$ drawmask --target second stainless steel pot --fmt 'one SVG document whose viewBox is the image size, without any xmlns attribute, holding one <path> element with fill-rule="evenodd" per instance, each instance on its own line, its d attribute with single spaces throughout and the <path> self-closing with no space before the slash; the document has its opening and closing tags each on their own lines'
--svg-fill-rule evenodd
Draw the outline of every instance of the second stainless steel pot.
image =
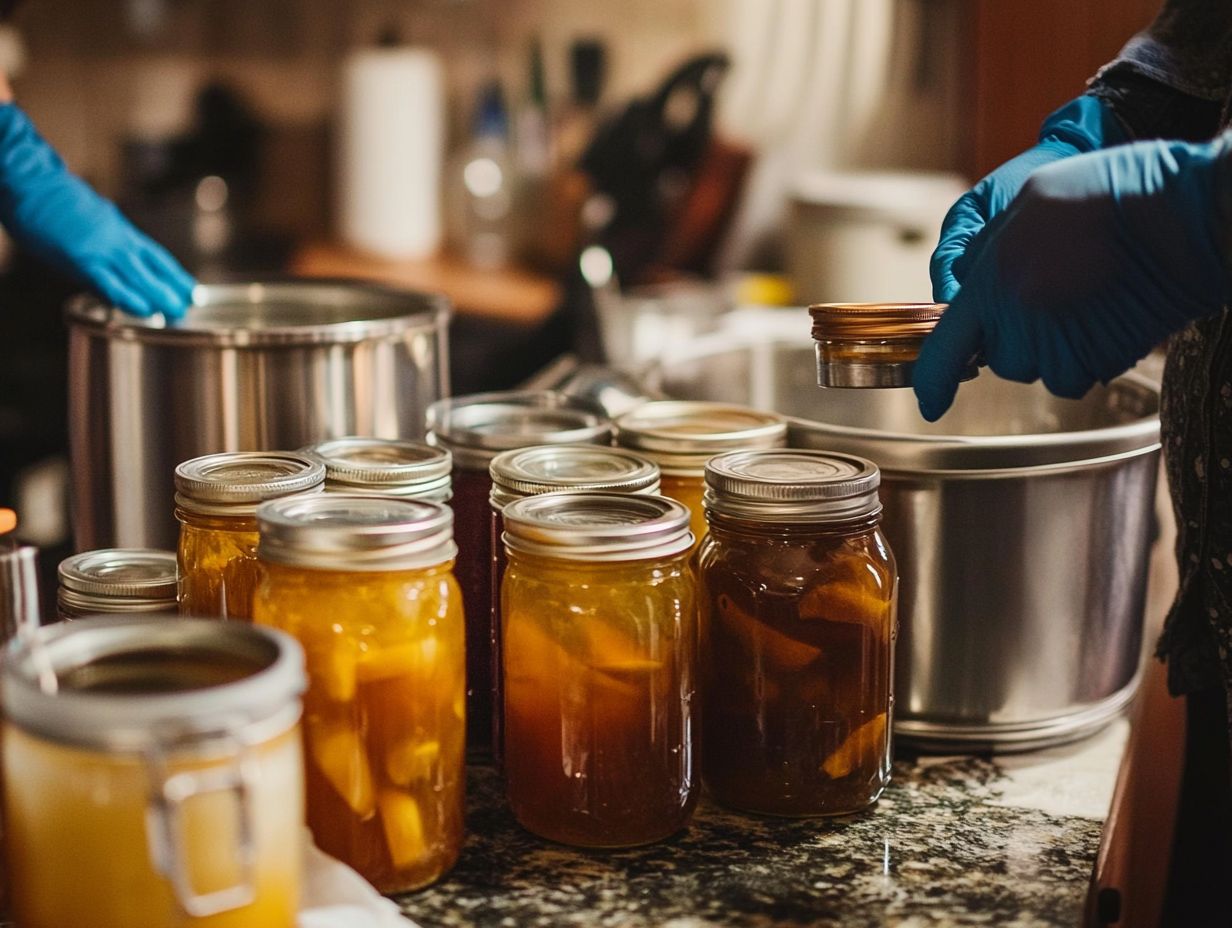
<svg viewBox="0 0 1232 928">
<path fill-rule="evenodd" d="M 199 286 L 187 318 L 171 325 L 135 318 L 88 299 L 70 305 L 70 430 L 75 540 L 78 550 L 106 547 L 175 547 L 172 475 L 176 464 L 211 452 L 295 449 L 320 440 L 353 434 L 387 438 L 422 437 L 427 406 L 447 393 L 447 302 L 441 297 L 351 282 L 327 281 L 282 281 Z"/>
<path fill-rule="evenodd" d="M 881 465 L 884 527 L 901 569 L 895 732 L 929 749 L 1026 749 L 1076 738 L 1095 730 L 1119 713 L 1134 693 L 1141 659 L 1144 603 L 1159 452 L 1158 392 L 1151 382 L 1130 375 L 1075 402 L 1052 397 L 1040 386 L 1009 383 L 987 374 L 961 387 L 954 408 L 937 424 L 922 421 L 911 390 L 823 390 L 813 385 L 813 360 L 807 344 L 738 344 L 715 338 L 664 364 L 649 384 L 675 396 L 749 403 L 793 416 L 789 445 L 866 456 Z"/>
</svg>

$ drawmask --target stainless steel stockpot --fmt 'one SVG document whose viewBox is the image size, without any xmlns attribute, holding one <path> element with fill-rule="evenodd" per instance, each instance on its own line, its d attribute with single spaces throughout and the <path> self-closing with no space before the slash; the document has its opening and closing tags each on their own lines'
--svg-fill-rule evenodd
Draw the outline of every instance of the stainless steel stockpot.
<svg viewBox="0 0 1232 928">
<path fill-rule="evenodd" d="M 921 420 L 911 390 L 827 390 L 816 387 L 809 344 L 764 342 L 753 345 L 711 340 L 653 372 L 650 384 L 675 397 L 745 403 L 791 416 L 788 446 L 857 454 L 881 466 L 884 529 L 900 565 L 900 633 L 896 663 L 895 734 L 929 749 L 1027 749 L 1077 738 L 1100 728 L 1122 710 L 1135 691 L 1141 659 L 1144 606 L 1159 454 L 1158 390 L 1153 383 L 1131 374 L 1074 402 L 1050 396 L 1041 386 L 1010 383 L 987 374 L 961 387 L 953 410 L 934 425 Z"/>
<path fill-rule="evenodd" d="M 176 537 L 172 477 L 177 463 L 214 452 L 288 450 L 347 434 L 396 439 L 422 437 L 427 407 L 447 393 L 447 301 L 442 297 L 356 282 L 303 280 L 199 285 L 189 314 L 180 322 L 136 318 L 84 297 L 69 305 L 70 425 L 75 542 L 78 550 L 113 546 L 174 548 Z"/>
</svg>

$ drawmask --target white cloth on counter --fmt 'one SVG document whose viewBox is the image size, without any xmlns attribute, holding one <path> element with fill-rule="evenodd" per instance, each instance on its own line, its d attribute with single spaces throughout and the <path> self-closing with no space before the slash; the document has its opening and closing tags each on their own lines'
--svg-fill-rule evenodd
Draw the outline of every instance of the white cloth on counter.
<svg viewBox="0 0 1232 928">
<path fill-rule="evenodd" d="M 415 928 L 414 923 L 402 916 L 396 904 L 382 896 L 354 870 L 316 848 L 309 834 L 305 834 L 302 886 L 298 928 Z"/>
</svg>

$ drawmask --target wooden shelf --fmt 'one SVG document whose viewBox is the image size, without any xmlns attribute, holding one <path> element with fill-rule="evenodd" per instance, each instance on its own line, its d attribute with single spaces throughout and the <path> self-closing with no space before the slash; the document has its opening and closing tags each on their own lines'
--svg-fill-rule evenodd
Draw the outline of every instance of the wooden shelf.
<svg viewBox="0 0 1232 928">
<path fill-rule="evenodd" d="M 485 317 L 504 322 L 534 325 L 543 321 L 559 303 L 560 287 L 554 279 L 523 268 L 513 267 L 491 270 L 477 269 L 456 256 L 446 253 L 424 260 L 391 260 L 367 254 L 333 243 L 312 243 L 302 248 L 291 260 L 290 271 L 294 274 L 311 277 L 360 278 L 412 289 L 440 292 L 449 297 L 457 314 Z"/>
</svg>

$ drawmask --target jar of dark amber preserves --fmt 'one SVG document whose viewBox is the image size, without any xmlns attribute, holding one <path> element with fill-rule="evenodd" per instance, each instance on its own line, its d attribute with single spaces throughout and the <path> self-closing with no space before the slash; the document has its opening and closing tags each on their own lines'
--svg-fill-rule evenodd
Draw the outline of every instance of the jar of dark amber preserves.
<svg viewBox="0 0 1232 928">
<path fill-rule="evenodd" d="M 873 463 L 853 456 L 813 451 L 732 452 L 713 458 L 706 467 L 706 508 L 711 532 L 699 551 L 702 656 L 700 673 L 703 704 L 702 775 L 708 791 L 722 803 L 745 811 L 790 816 L 837 815 L 865 808 L 878 798 L 889 780 L 893 645 L 896 632 L 896 567 L 880 527 L 879 472 Z"/>
<path fill-rule="evenodd" d="M 345 437 L 324 441 L 303 449 L 305 455 L 320 461 L 325 467 L 325 492 L 373 494 L 402 498 L 420 499 L 433 502 L 447 502 L 451 495 L 451 454 L 446 450 L 419 442 L 363 437 Z"/>
<path fill-rule="evenodd" d="M 504 765 L 508 798 L 515 817 L 526 829 L 551 840 L 584 847 L 631 847 L 663 839 L 687 825 L 699 791 L 694 769 L 696 607 L 693 575 L 688 562 L 692 541 L 687 508 L 675 501 L 653 496 L 558 492 L 522 499 L 508 505 L 503 512 L 509 561 L 502 588 L 504 695 Z"/>
<path fill-rule="evenodd" d="M 267 503 L 258 510 L 262 575 L 254 601 L 254 620 L 291 634 L 304 648 L 308 678 L 304 720 L 308 825 L 319 848 L 349 864 L 383 893 L 407 891 L 432 883 L 455 864 L 463 840 L 465 669 L 462 603 L 451 569 L 455 552 L 451 511 L 444 505 L 420 501 L 330 493 Z"/>
<path fill-rule="evenodd" d="M 782 447 L 786 444 L 787 429 L 785 420 L 779 415 L 734 405 L 696 401 L 653 401 L 637 407 L 617 419 L 617 444 L 635 450 L 656 462 L 661 468 L 661 493 L 685 504 L 691 510 L 693 535 L 699 542 L 705 535 L 707 527 L 702 504 L 705 462 L 713 455 L 733 450 Z"/>
<path fill-rule="evenodd" d="M 321 492 L 325 468 L 317 461 L 301 455 L 277 452 L 237 452 L 208 455 L 182 463 L 175 469 L 176 517 L 181 525 L 178 553 L 179 573 L 179 613 L 197 617 L 250 618 L 253 592 L 258 578 L 256 555 L 258 539 L 255 511 L 262 501 L 304 493 Z"/>
<path fill-rule="evenodd" d="M 494 678 L 491 576 L 495 552 L 490 533 L 491 460 L 502 451 L 542 444 L 611 444 L 612 425 L 601 408 L 587 401 L 550 391 L 488 393 L 457 397 L 432 404 L 427 413 L 428 443 L 452 452 L 454 465 L 452 484 L 458 554 L 455 572 L 463 594 L 466 618 L 468 754 L 475 760 L 488 760 L 492 754 Z"/>
</svg>

